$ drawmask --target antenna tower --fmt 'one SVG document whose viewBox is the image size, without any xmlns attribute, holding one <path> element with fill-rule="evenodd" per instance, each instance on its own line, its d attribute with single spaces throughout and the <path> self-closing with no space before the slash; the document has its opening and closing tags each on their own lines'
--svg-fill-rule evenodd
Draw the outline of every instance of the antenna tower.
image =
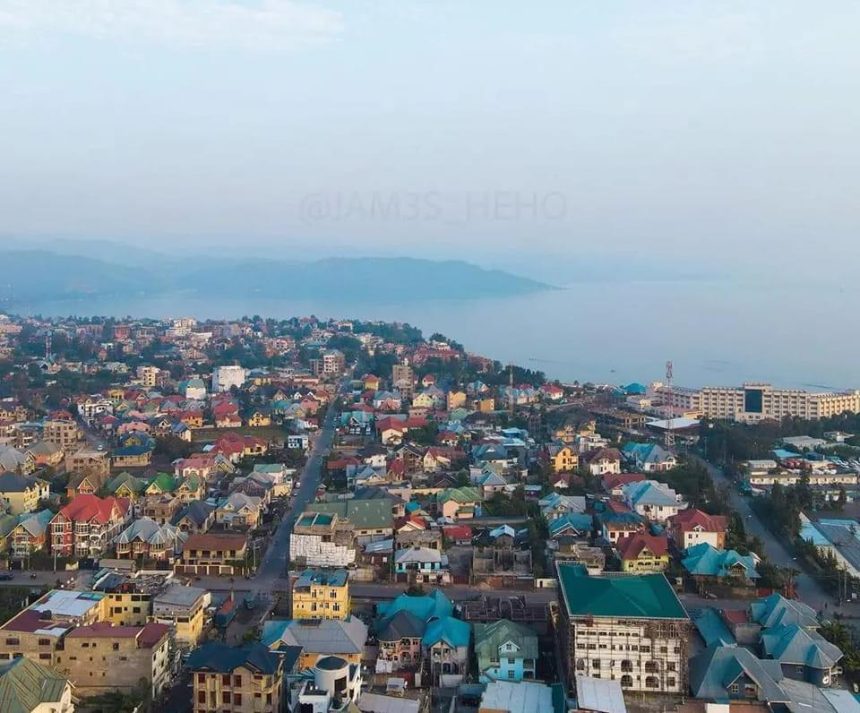
<svg viewBox="0 0 860 713">
<path fill-rule="evenodd" d="M 673 425 L 674 407 L 672 403 L 673 364 L 671 360 L 666 362 L 666 370 L 665 374 L 666 388 L 669 395 L 669 415 L 667 427 L 665 434 L 665 445 L 667 449 L 673 448 L 675 444 L 675 435 L 673 429 Z"/>
</svg>

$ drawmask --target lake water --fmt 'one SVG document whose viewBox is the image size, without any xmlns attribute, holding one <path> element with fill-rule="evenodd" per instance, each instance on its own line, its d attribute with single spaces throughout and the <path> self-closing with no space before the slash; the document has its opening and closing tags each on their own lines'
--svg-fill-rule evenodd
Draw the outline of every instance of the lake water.
<svg viewBox="0 0 860 713">
<path fill-rule="evenodd" d="M 307 315 L 409 322 L 421 328 L 426 336 L 438 331 L 464 344 L 468 351 L 542 370 L 552 378 L 620 384 L 661 379 L 667 359 L 674 362 L 675 383 L 683 385 L 735 385 L 754 380 L 807 388 L 847 388 L 860 386 L 857 362 L 859 316 L 856 310 L 860 288 L 853 286 L 843 289 L 767 285 L 718 280 L 707 282 L 641 282 L 583 283 L 559 290 L 506 298 L 421 301 L 400 303 L 340 301 L 336 298 L 311 302 L 264 299 L 252 295 L 238 299 L 203 298 L 188 294 L 88 299 L 17 306 L 17 311 L 50 315 L 104 315 L 146 317 L 234 318 L 255 314 L 277 318 Z"/>
</svg>

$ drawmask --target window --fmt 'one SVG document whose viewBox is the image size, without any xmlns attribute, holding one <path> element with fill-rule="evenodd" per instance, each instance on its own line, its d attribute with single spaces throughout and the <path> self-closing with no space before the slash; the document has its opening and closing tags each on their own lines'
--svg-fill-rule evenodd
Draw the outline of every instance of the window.
<svg viewBox="0 0 860 713">
<path fill-rule="evenodd" d="M 233 705 L 236 706 L 241 706 L 242 704 L 242 694 L 240 693 L 234 693 L 233 696 Z"/>
<path fill-rule="evenodd" d="M 231 695 L 229 691 L 223 691 L 222 694 L 222 703 L 226 704 L 230 704 L 231 702 Z"/>
<path fill-rule="evenodd" d="M 230 679 L 231 681 L 230 675 L 222 675 L 222 685 L 225 686 L 229 686 L 230 684 Z"/>
<path fill-rule="evenodd" d="M 508 678 L 510 679 L 514 679 L 515 677 L 515 671 L 511 670 L 509 670 L 508 673 Z"/>
<path fill-rule="evenodd" d="M 233 678 L 233 683 L 234 687 L 241 687 L 242 685 L 242 677 L 239 675 L 235 675 Z"/>
<path fill-rule="evenodd" d="M 595 669 L 600 669 L 600 667 L 601 663 L 599 659 L 593 659 L 592 663 L 592 667 Z"/>
<path fill-rule="evenodd" d="M 119 650 L 119 644 L 118 642 L 114 642 L 113 644 L 112 642 L 112 649 L 115 651 Z"/>
<path fill-rule="evenodd" d="M 206 679 L 205 674 L 201 673 L 197 673 L 197 682 L 200 684 L 204 684 Z"/>
<path fill-rule="evenodd" d="M 202 691 L 198 691 L 198 703 L 202 703 L 205 704 L 206 702 L 206 691 L 200 690 Z M 202 676 L 202 674 L 198 676 Z"/>
</svg>

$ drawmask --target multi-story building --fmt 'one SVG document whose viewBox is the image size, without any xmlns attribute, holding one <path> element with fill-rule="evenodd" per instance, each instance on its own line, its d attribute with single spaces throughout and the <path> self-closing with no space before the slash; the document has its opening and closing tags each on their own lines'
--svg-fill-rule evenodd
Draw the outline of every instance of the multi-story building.
<svg viewBox="0 0 860 713">
<path fill-rule="evenodd" d="M 73 420 L 63 419 L 46 420 L 43 424 L 43 439 L 56 445 L 64 451 L 69 451 L 75 448 L 81 436 L 80 430 L 77 425 Z"/>
<path fill-rule="evenodd" d="M 75 474 L 85 474 L 104 478 L 110 473 L 110 459 L 109 454 L 105 451 L 85 447 L 73 453 L 67 455 L 65 461 L 65 467 L 68 472 Z"/>
<path fill-rule="evenodd" d="M 107 619 L 108 599 L 103 593 L 78 591 L 52 590 L 37 601 L 4 623 L 0 627 L 0 662 L 24 656 L 43 665 L 56 668 L 63 651 L 63 638 L 76 626 L 90 624 Z"/>
<path fill-rule="evenodd" d="M 173 566 L 176 573 L 189 574 L 216 575 L 233 575 L 239 572 L 245 561 L 247 550 L 247 536 L 239 534 L 194 534 L 183 544 L 181 559 Z"/>
<path fill-rule="evenodd" d="M 480 680 L 483 684 L 493 680 L 502 680 L 521 681 L 527 679 L 534 679 L 536 674 L 536 663 L 539 651 L 537 634 L 526 626 L 506 619 L 502 619 L 488 624 L 480 623 L 474 624 L 474 644 L 480 675 Z"/>
<path fill-rule="evenodd" d="M 293 584 L 291 598 L 292 618 L 300 620 L 309 619 L 348 619 L 350 612 L 350 604 L 348 574 L 347 570 L 341 569 L 334 570 L 308 569 L 300 574 Z"/>
<path fill-rule="evenodd" d="M 786 417 L 796 417 L 807 420 L 816 420 L 836 416 L 846 412 L 851 413 L 860 413 L 860 390 L 841 392 L 813 392 L 797 389 L 780 389 L 766 383 L 746 383 L 739 387 L 706 387 L 699 389 L 660 386 L 656 390 L 666 410 L 673 414 L 697 414 L 708 418 L 752 422 L 768 419 L 780 420 Z"/>
<path fill-rule="evenodd" d="M 50 524 L 50 546 L 52 551 L 62 556 L 75 556 L 79 558 L 97 558 L 106 553 L 115 536 L 121 532 L 130 515 L 130 504 L 128 500 L 114 497 L 100 498 L 95 494 L 78 495 L 55 515 Z"/>
<path fill-rule="evenodd" d="M 725 545 L 726 532 L 728 525 L 728 517 L 708 514 L 700 510 L 691 508 L 680 512 L 669 519 L 669 532 L 679 549 L 684 550 L 702 543 L 707 543 L 717 549 L 723 549 Z"/>
<path fill-rule="evenodd" d="M 181 648 L 194 649 L 198 644 L 202 636 L 205 620 L 205 611 L 211 599 L 210 593 L 205 589 L 189 586 L 184 586 L 178 583 L 172 583 L 160 593 L 153 597 L 152 604 L 152 616 L 154 621 L 174 627 L 176 644 Z"/>
<path fill-rule="evenodd" d="M 558 634 L 569 680 L 574 681 L 576 676 L 598 677 L 618 681 L 624 691 L 683 694 L 688 690 L 688 644 L 691 634 L 690 619 L 672 588 L 663 574 L 628 575 L 618 574 L 588 575 L 583 566 L 558 562 L 557 567 L 561 596 Z"/>
<path fill-rule="evenodd" d="M 136 374 L 138 379 L 143 387 L 148 388 L 155 388 L 157 384 L 159 374 L 161 370 L 157 367 L 148 365 L 137 366 Z"/>
<path fill-rule="evenodd" d="M 36 510 L 40 501 L 49 497 L 49 484 L 41 479 L 17 474 L 10 472 L 0 474 L 0 501 L 5 504 L 8 514 L 18 515 Z"/>
<path fill-rule="evenodd" d="M 213 393 L 229 391 L 232 387 L 241 388 L 245 383 L 247 376 L 247 372 L 243 367 L 235 365 L 229 365 L 218 367 L 214 370 L 212 376 L 212 389 Z"/>
<path fill-rule="evenodd" d="M 322 356 L 322 376 L 340 376 L 345 371 L 345 357 L 343 353 L 336 349 L 332 349 L 325 352 Z"/>
<path fill-rule="evenodd" d="M 153 698 L 157 697 L 169 682 L 170 674 L 168 662 L 169 626 L 156 623 L 149 623 L 143 626 L 115 626 L 108 622 L 99 622 L 88 625 L 78 626 L 65 635 L 63 642 L 63 649 L 55 654 L 54 668 L 71 680 L 78 695 L 85 697 L 113 691 L 128 693 L 138 690 L 143 680 L 148 684 Z"/>
<path fill-rule="evenodd" d="M 193 713 L 280 713 L 282 707 L 283 659 L 259 643 L 237 649 L 218 642 L 208 642 L 191 653 L 186 664 L 191 673 L 193 688 Z"/>
<path fill-rule="evenodd" d="M 344 567 L 355 561 L 356 554 L 352 525 L 335 514 L 310 512 L 306 512 L 299 517 L 294 526 L 290 541 L 290 560 L 299 566 L 330 567 Z"/>
</svg>

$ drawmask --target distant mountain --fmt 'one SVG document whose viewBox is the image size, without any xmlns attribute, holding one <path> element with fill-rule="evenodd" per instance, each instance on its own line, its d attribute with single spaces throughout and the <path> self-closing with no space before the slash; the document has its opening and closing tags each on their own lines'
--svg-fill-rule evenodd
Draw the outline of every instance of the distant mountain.
<svg viewBox="0 0 860 713">
<path fill-rule="evenodd" d="M 32 302 L 95 296 L 164 294 L 179 291 L 205 296 L 257 295 L 270 298 L 299 299 L 347 298 L 368 302 L 397 300 L 408 301 L 445 298 L 464 299 L 522 294 L 554 288 L 537 281 L 496 270 L 486 270 L 466 262 L 394 258 L 327 259 L 311 262 L 247 259 L 234 262 L 223 259 L 179 262 L 167 257 L 160 264 L 155 253 L 148 254 L 134 267 L 125 253 L 121 262 L 107 250 L 103 259 L 42 249 L 33 250 L 9 249 L 5 244 L 0 250 L 0 298 Z"/>
</svg>

